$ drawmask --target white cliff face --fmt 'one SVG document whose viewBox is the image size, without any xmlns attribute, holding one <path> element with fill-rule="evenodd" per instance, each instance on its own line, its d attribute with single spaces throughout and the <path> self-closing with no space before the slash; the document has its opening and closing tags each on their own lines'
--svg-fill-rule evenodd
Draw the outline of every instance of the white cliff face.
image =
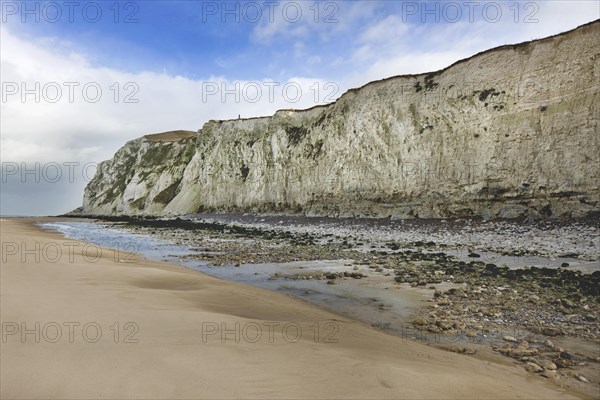
<svg viewBox="0 0 600 400">
<path fill-rule="evenodd" d="M 149 135 L 129 142 L 115 154 L 112 160 L 103 162 L 98 165 L 97 172 L 94 178 L 87 186 L 85 190 L 83 206 L 81 212 L 88 214 L 105 215 L 123 214 L 130 215 L 137 215 L 141 214 L 152 215 L 160 214 L 164 208 L 174 197 L 181 182 L 184 170 L 195 151 L 195 132 L 177 131 L 154 135 Z"/>
<path fill-rule="evenodd" d="M 600 177 L 600 25 L 599 21 L 558 36 L 521 45 L 498 48 L 460 62 L 440 72 L 390 78 L 347 92 L 336 103 L 303 111 L 278 111 L 273 117 L 226 121 L 210 121 L 198 132 L 193 157 L 166 157 L 152 162 L 149 156 L 159 144 L 142 140 L 128 143 L 110 162 L 104 163 L 86 190 L 83 212 L 89 214 L 186 214 L 203 210 L 288 212 L 336 216 L 409 217 L 443 217 L 477 215 L 495 217 L 580 215 L 599 209 Z M 191 140 L 170 143 L 170 152 L 186 152 Z M 157 202 L 155 198 L 170 187 L 169 195 Z M 110 197 L 102 194 L 112 190 L 114 201 L 103 204 Z"/>
</svg>

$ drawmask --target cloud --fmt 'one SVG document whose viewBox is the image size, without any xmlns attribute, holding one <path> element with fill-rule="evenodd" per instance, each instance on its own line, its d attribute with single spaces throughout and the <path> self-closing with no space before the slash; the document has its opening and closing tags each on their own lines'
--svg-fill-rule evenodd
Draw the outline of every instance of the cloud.
<svg viewBox="0 0 600 400">
<path fill-rule="evenodd" d="M 312 3 L 291 1 L 283 1 L 281 2 L 265 2 L 261 9 L 263 9 L 262 17 L 256 24 L 252 32 L 251 39 L 256 43 L 266 45 L 271 44 L 274 39 L 280 40 L 283 38 L 306 38 L 310 32 L 310 27 L 313 26 L 310 7 Z"/>
<path fill-rule="evenodd" d="M 323 87 L 326 82 L 318 78 L 294 77 L 281 81 L 266 77 L 258 81 L 241 81 L 211 75 L 200 81 L 164 73 L 147 72 L 131 73 L 103 67 L 92 66 L 84 56 L 67 47 L 62 48 L 54 46 L 57 42 L 47 37 L 35 43 L 18 37 L 2 26 L 2 56 L 1 69 L 3 81 L 1 156 L 3 161 L 98 161 L 109 158 L 126 141 L 150 133 L 178 129 L 198 130 L 208 119 L 223 119 L 261 115 L 269 115 L 282 108 L 305 108 L 314 105 L 314 88 Z"/>
<path fill-rule="evenodd" d="M 360 36 L 360 41 L 370 43 L 390 44 L 390 43 L 402 41 L 409 30 L 408 24 L 403 23 L 401 17 L 397 15 L 390 15 L 385 18 L 368 27 Z"/>
<path fill-rule="evenodd" d="M 463 13 L 462 18 L 454 22 L 448 22 L 441 10 L 438 15 L 424 14 L 424 3 L 416 3 L 422 8 L 414 15 L 406 16 L 401 9 L 380 20 L 374 20 L 367 24 L 353 46 L 351 56 L 344 61 L 353 65 L 358 72 L 348 74 L 348 82 L 352 85 L 360 84 L 361 80 L 375 80 L 397 75 L 422 73 L 442 69 L 457 61 L 494 47 L 537 39 L 566 31 L 588 22 L 592 19 L 600 17 L 599 3 L 592 1 L 551 1 L 549 2 L 493 3 L 502 5 L 498 20 L 483 17 L 482 8 L 474 9 L 472 22 L 468 13 Z"/>
<path fill-rule="evenodd" d="M 275 42 L 285 42 L 286 40 L 311 39 L 313 45 L 322 42 L 328 42 L 333 41 L 343 36 L 353 39 L 360 30 L 363 22 L 373 17 L 375 11 L 386 7 L 386 2 L 372 1 L 323 1 L 319 2 L 286 0 L 275 2 L 263 2 L 267 10 L 266 4 L 274 5 L 269 13 L 265 12 L 253 29 L 250 37 L 253 43 L 263 45 L 269 45 Z"/>
</svg>

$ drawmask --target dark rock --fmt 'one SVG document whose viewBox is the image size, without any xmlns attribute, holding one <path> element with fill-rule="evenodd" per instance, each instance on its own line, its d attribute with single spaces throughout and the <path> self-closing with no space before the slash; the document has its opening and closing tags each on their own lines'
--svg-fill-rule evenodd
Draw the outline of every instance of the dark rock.
<svg viewBox="0 0 600 400">
<path fill-rule="evenodd" d="M 572 367 L 576 365 L 576 362 L 569 359 L 557 358 L 551 361 L 559 368 L 567 368 Z"/>
</svg>

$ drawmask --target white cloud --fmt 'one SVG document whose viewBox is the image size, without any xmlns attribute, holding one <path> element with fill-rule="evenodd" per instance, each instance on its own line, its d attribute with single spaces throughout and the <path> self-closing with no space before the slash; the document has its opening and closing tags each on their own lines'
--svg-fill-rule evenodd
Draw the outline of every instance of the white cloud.
<svg viewBox="0 0 600 400">
<path fill-rule="evenodd" d="M 150 133 L 178 129 L 198 130 L 206 120 L 269 115 L 282 108 L 305 108 L 314 105 L 316 90 L 324 87 L 325 81 L 306 77 L 293 78 L 280 82 L 267 78 L 255 82 L 230 80 L 223 77 L 208 77 L 203 80 L 192 80 L 184 77 L 152 72 L 130 73 L 108 68 L 91 66 L 86 57 L 66 47 L 57 46 L 58 41 L 47 38 L 36 43 L 19 38 L 2 26 L 2 57 L 1 66 L 3 89 L 18 90 L 15 94 L 5 93 L 1 105 L 1 161 L 75 161 L 79 162 L 98 161 L 109 158 L 126 141 Z M 26 95 L 23 102 L 22 89 L 35 89 L 37 84 L 39 97 L 38 103 L 34 94 Z M 91 102 L 96 93 L 95 88 L 100 88 L 102 94 L 98 102 Z M 58 89 L 62 94 L 56 103 L 49 102 L 57 97 Z M 127 95 L 138 103 L 127 103 Z M 325 95 L 320 92 L 319 103 L 325 99 Z M 88 84 L 87 99 L 83 89 Z M 227 91 L 237 91 L 239 96 Z"/>
<path fill-rule="evenodd" d="M 384 19 L 375 23 L 375 24 L 368 27 L 360 36 L 360 41 L 370 43 L 382 43 L 389 44 L 393 42 L 397 42 L 402 41 L 409 30 L 409 25 L 402 22 L 401 16 L 396 15 L 389 15 Z"/>
<path fill-rule="evenodd" d="M 252 38 L 256 43 L 265 44 L 271 44 L 274 39 L 280 40 L 283 38 L 304 38 L 308 36 L 312 20 L 310 7 L 312 3 L 291 1 L 283 1 L 270 4 L 264 7 L 264 11 L 261 19 L 257 22 L 252 34 Z"/>
<path fill-rule="evenodd" d="M 381 20 L 375 20 L 365 26 L 354 47 L 349 61 L 355 65 L 357 70 L 348 81 L 357 86 L 367 81 L 375 80 L 397 75 L 422 73 L 442 69 L 457 61 L 494 47 L 537 39 L 560 33 L 574 28 L 600 16 L 600 3 L 593 1 L 550 1 L 548 2 L 521 2 L 517 15 L 513 2 L 502 3 L 502 17 L 495 23 L 479 18 L 471 23 L 466 13 L 458 22 L 448 23 L 440 19 L 441 23 L 416 24 L 409 18 L 405 23 L 402 15 L 392 14 Z M 428 16 L 429 20 L 433 20 L 434 16 Z"/>
<path fill-rule="evenodd" d="M 263 2 L 273 4 L 272 14 L 265 12 L 252 31 L 251 38 L 257 44 L 266 45 L 291 39 L 295 40 L 312 38 L 315 42 L 319 41 L 326 42 L 333 40 L 341 35 L 347 35 L 355 36 L 363 21 L 373 17 L 375 10 L 384 6 L 386 2 L 370 1 L 298 1 L 287 0 L 275 2 Z"/>
</svg>

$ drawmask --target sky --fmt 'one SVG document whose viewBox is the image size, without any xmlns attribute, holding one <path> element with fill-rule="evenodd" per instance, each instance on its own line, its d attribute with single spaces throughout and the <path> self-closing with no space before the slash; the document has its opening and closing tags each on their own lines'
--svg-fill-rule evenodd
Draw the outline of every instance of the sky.
<svg viewBox="0 0 600 400">
<path fill-rule="evenodd" d="M 150 133 L 181 129 L 197 131 L 207 120 L 270 115 L 280 108 L 302 108 L 332 102 L 348 89 L 391 76 L 440 70 L 459 60 L 496 46 L 532 40 L 563 32 L 600 18 L 600 2 L 596 1 L 325 1 L 1 1 L 0 6 L 0 79 L 1 83 L 0 124 L 0 158 L 2 165 L 0 208 L 1 215 L 58 215 L 80 206 L 85 185 L 93 176 L 97 163 L 110 158 L 125 142 Z"/>
</svg>

